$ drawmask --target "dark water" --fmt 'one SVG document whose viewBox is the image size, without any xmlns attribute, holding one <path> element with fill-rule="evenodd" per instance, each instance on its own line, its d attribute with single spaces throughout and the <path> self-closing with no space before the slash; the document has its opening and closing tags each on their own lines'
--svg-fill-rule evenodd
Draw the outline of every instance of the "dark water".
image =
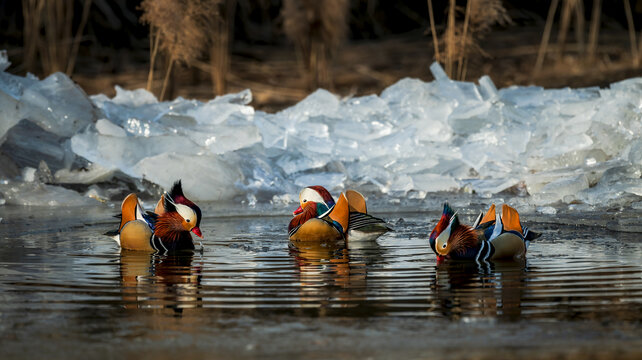
<svg viewBox="0 0 642 360">
<path fill-rule="evenodd" d="M 434 355 L 451 358 L 505 355 L 535 357 L 582 355 L 635 358 L 642 354 L 642 238 L 637 233 L 617 233 L 598 227 L 538 223 L 529 225 L 545 235 L 531 244 L 526 262 L 437 264 L 425 238 L 436 219 L 436 214 L 380 214 L 396 228 L 375 242 L 292 245 L 286 240 L 287 216 L 216 217 L 203 220 L 204 252 L 177 256 L 163 256 L 119 251 L 114 241 L 100 234 L 114 227 L 110 209 L 58 210 L 4 208 L 0 214 L 0 328 L 1 356 L 9 358 L 45 358 L 84 357 L 87 348 L 97 357 L 144 354 L 158 358 L 211 356 L 228 357 L 401 358 Z"/>
</svg>

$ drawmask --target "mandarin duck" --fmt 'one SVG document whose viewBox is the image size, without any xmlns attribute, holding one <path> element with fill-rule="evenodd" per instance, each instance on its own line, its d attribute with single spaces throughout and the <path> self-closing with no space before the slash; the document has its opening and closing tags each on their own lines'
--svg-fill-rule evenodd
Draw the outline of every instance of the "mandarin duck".
<svg viewBox="0 0 642 360">
<path fill-rule="evenodd" d="M 505 259 L 518 259 L 524 257 L 530 240 L 535 239 L 542 235 L 521 225 L 518 212 L 506 204 L 502 206 L 501 214 L 497 212 L 493 203 L 486 214 L 480 213 L 475 222 L 472 226 L 460 224 L 457 214 L 446 202 L 441 218 L 429 236 L 429 242 L 432 249 L 436 254 L 439 261 L 446 259 L 461 260 L 474 260 L 479 261 Z"/>
<path fill-rule="evenodd" d="M 184 196 L 180 180 L 175 182 L 169 193 L 164 193 L 157 204 L 154 212 L 144 212 L 136 195 L 131 193 L 123 201 L 121 207 L 121 221 L 118 230 L 105 234 L 111 236 L 124 249 L 133 250 L 156 251 L 164 253 L 182 250 L 194 250 L 194 246 L 190 232 L 202 238 L 202 234 L 200 229 L 201 211 L 199 207 Z"/>
<path fill-rule="evenodd" d="M 303 189 L 299 195 L 300 205 L 293 213 L 294 217 L 288 225 L 289 239 L 293 241 L 323 241 L 348 239 L 359 240 L 373 240 L 386 232 L 391 230 L 383 220 L 367 214 L 365 198 L 358 191 L 348 190 L 345 194 L 341 193 L 336 203 L 328 191 L 323 186 L 310 186 Z"/>
</svg>

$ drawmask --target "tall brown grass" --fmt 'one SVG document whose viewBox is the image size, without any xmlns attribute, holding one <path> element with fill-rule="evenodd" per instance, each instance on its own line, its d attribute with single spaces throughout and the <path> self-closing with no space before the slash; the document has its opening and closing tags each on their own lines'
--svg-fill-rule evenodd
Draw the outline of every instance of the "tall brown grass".
<svg viewBox="0 0 642 360">
<path fill-rule="evenodd" d="M 186 64 L 190 64 L 200 56 L 206 43 L 205 25 L 210 13 L 216 11 L 217 0 L 145 0 L 140 4 L 143 11 L 141 21 L 150 25 L 150 69 L 148 77 L 147 89 L 151 91 L 152 88 L 157 55 L 161 52 L 166 56 L 166 69 L 160 96 L 160 100 L 164 99 L 173 66 L 176 62 Z"/>
<path fill-rule="evenodd" d="M 295 45 L 300 62 L 303 63 L 309 80 L 309 84 L 312 89 L 319 87 L 333 88 L 331 69 L 332 60 L 341 42 L 345 40 L 347 33 L 347 23 L 349 0 L 284 0 L 282 9 L 283 27 L 285 34 Z"/>
<path fill-rule="evenodd" d="M 589 28 L 588 45 L 585 47 L 585 13 L 583 0 L 562 0 L 562 6 L 560 11 L 557 43 L 555 49 L 555 65 L 561 64 L 565 49 L 569 28 L 573 25 L 575 32 L 576 54 L 586 66 L 592 66 L 595 61 L 599 36 L 602 0 L 593 0 Z M 533 79 L 537 78 L 542 70 L 548 49 L 552 30 L 560 0 L 553 0 L 550 5 L 544 30 L 532 76 Z M 632 65 L 638 67 L 640 59 L 639 47 L 637 43 L 634 23 L 630 0 L 625 0 L 617 5 L 622 4 L 626 18 L 631 52 Z M 572 13 L 576 14 L 574 22 Z"/>
<path fill-rule="evenodd" d="M 82 12 L 79 24 L 74 34 L 73 26 L 75 14 L 74 10 L 75 2 L 70 0 L 23 0 L 22 4 L 24 23 L 24 61 L 27 71 L 38 73 L 37 62 L 39 58 L 43 74 L 48 74 L 59 71 L 71 75 L 74 69 L 83 32 L 89 17 L 89 12 L 93 0 L 82 0 Z"/>
<path fill-rule="evenodd" d="M 210 61 L 210 74 L 215 95 L 223 95 L 226 91 L 227 83 L 226 79 L 230 66 L 230 54 L 229 50 L 234 24 L 235 12 L 237 0 L 217 0 L 218 10 L 209 12 L 209 35 L 210 49 L 209 53 Z"/>
<path fill-rule="evenodd" d="M 428 0 L 429 14 L 436 59 L 444 64 L 446 72 L 451 78 L 461 80 L 465 79 L 470 58 L 474 56 L 488 56 L 479 45 L 479 41 L 497 24 L 502 25 L 510 24 L 511 20 L 501 0 L 468 0 L 465 8 L 458 7 L 455 0 L 450 0 L 447 10 L 446 25 L 445 30 L 441 37 L 437 36 L 434 24 L 434 16 L 432 8 L 432 1 Z"/>
</svg>

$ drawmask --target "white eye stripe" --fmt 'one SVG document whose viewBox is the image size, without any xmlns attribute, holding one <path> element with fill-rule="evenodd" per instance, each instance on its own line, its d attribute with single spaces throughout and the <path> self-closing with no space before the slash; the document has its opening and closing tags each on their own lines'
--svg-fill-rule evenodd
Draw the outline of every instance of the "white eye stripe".
<svg viewBox="0 0 642 360">
<path fill-rule="evenodd" d="M 327 205 L 322 197 L 318 192 L 314 190 L 309 188 L 306 188 L 301 191 L 299 198 L 301 203 L 309 201 L 318 203 L 322 203 Z"/>
<path fill-rule="evenodd" d="M 196 213 L 189 207 L 185 205 L 181 204 L 175 204 L 177 211 L 186 221 L 189 220 L 189 222 L 194 222 L 195 224 L 196 218 Z"/>
</svg>

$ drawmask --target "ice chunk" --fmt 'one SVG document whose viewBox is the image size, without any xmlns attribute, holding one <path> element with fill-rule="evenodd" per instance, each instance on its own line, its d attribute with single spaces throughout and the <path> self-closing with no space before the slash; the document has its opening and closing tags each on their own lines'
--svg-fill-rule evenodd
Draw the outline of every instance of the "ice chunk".
<svg viewBox="0 0 642 360">
<path fill-rule="evenodd" d="M 449 191 L 453 191 L 461 187 L 452 177 L 446 175 L 442 175 L 429 173 L 423 174 L 415 174 L 411 176 L 414 184 L 414 189 L 429 192 Z"/>
<path fill-rule="evenodd" d="M 106 119 L 99 119 L 96 123 L 96 130 L 102 135 L 112 136 L 119 137 L 123 137 L 128 136 L 124 129 L 114 124 Z"/>
<path fill-rule="evenodd" d="M 0 50 L 0 72 L 4 72 L 10 65 L 11 64 L 8 59 L 7 51 L 5 50 Z"/>
<path fill-rule="evenodd" d="M 250 146 L 261 141 L 261 137 L 257 128 L 253 125 L 239 126 L 218 125 L 214 126 L 203 126 L 197 127 L 193 130 L 182 130 L 186 135 L 196 143 L 206 148 L 209 148 L 212 153 L 217 154 L 222 154 Z"/>
<path fill-rule="evenodd" d="M 118 169 L 131 176 L 137 174 L 135 167 L 138 162 L 145 158 L 165 153 L 173 153 L 187 155 L 199 153 L 202 148 L 183 136 L 168 136 L 139 137 L 129 136 L 125 137 L 102 135 L 88 129 L 87 131 L 76 135 L 71 140 L 71 147 L 74 152 L 88 160 L 108 169 Z"/>
<path fill-rule="evenodd" d="M 182 155 L 171 153 L 165 153 L 160 155 L 144 158 L 131 169 L 136 176 L 148 180 L 165 188 L 170 188 L 177 179 L 182 179 L 183 187 L 186 191 L 186 195 L 191 199 L 196 200 L 209 201 L 228 200 L 241 193 L 235 185 L 243 180 L 241 173 L 233 166 L 226 163 L 215 155 Z"/>
<path fill-rule="evenodd" d="M 632 162 L 633 164 L 642 165 L 642 139 L 636 139 L 638 140 L 634 141 L 630 144 L 630 148 L 628 152 L 628 160 Z"/>
<path fill-rule="evenodd" d="M 85 168 L 75 170 L 63 169 L 57 171 L 54 176 L 56 182 L 60 184 L 91 184 L 108 181 L 113 177 L 115 170 L 104 168 L 97 164 L 92 164 Z"/>
<path fill-rule="evenodd" d="M 338 109 L 340 104 L 339 100 L 336 95 L 332 94 L 326 90 L 318 89 L 303 100 L 295 105 L 276 114 L 276 116 L 284 120 L 291 126 L 298 122 L 305 121 L 312 117 L 321 116 L 333 116 Z"/>
<path fill-rule="evenodd" d="M 576 200 L 578 194 L 589 187 L 588 179 L 584 173 L 573 177 L 557 179 L 545 185 L 535 193 L 533 197 L 536 202 L 543 203 L 550 203 L 558 201 L 562 201 L 569 203 Z"/>
<path fill-rule="evenodd" d="M 143 105 L 154 104 L 158 103 L 157 97 L 150 92 L 144 89 L 137 89 L 132 91 L 124 89 L 117 85 L 115 87 L 116 95 L 111 101 L 116 104 L 128 106 L 133 107 L 139 107 Z"/>
<path fill-rule="evenodd" d="M 289 130 L 280 124 L 276 123 L 276 118 L 273 116 L 268 116 L 263 114 L 255 117 L 255 124 L 259 130 L 262 140 L 264 148 L 276 148 L 285 150 L 287 147 Z"/>
<path fill-rule="evenodd" d="M 250 89 L 246 89 L 238 93 L 234 93 L 218 96 L 212 102 L 221 103 L 225 103 L 243 105 L 249 105 L 252 101 L 253 97 Z"/>
<path fill-rule="evenodd" d="M 9 129 L 10 129 L 21 120 L 21 114 L 18 107 L 18 100 L 17 100 L 5 92 L 0 88 L 0 138 L 1 140 Z M 2 82 L 0 79 L 0 85 Z"/>
<path fill-rule="evenodd" d="M 403 79 L 376 95 L 344 99 L 320 89 L 294 106 L 272 115 L 251 108 L 252 93 L 248 90 L 204 102 L 179 98 L 162 103 L 144 89 L 131 91 L 116 87 L 116 97 L 94 96 L 90 100 L 68 77 L 57 73 L 41 81 L 33 77 L 19 77 L 0 71 L 0 175 L 5 180 L 19 177 L 21 167 L 37 168 L 43 159 L 56 176 L 39 176 L 46 172 L 38 170 L 32 178 L 72 185 L 99 199 L 113 198 L 110 187 L 122 182 L 148 188 L 148 181 L 168 188 L 176 178 L 191 179 L 190 187 L 200 199 L 241 199 L 252 202 L 279 201 L 281 195 L 294 194 L 309 181 L 337 189 L 347 186 L 374 193 L 385 193 L 394 203 L 406 198 L 424 198 L 430 192 L 465 190 L 487 197 L 508 190 L 522 189 L 521 206 L 531 210 L 559 202 L 572 202 L 573 209 L 620 204 L 628 204 L 642 195 L 638 169 L 642 164 L 642 80 L 631 79 L 617 83 L 606 89 L 548 89 L 518 86 L 497 90 L 489 77 L 481 77 L 478 84 L 450 80 L 438 63 L 430 66 L 436 81 L 426 82 L 416 79 Z"/>
<path fill-rule="evenodd" d="M 35 175 L 37 169 L 36 169 L 32 167 L 24 167 L 22 170 L 22 181 L 27 182 L 34 182 L 36 177 Z"/>
<path fill-rule="evenodd" d="M 491 100 L 496 99 L 499 95 L 498 91 L 495 85 L 491 79 L 488 75 L 483 75 L 479 80 L 480 89 L 483 96 L 485 100 Z"/>
<path fill-rule="evenodd" d="M 51 185 L 47 185 L 36 182 L 24 182 L 18 183 L 0 184 L 0 192 L 6 201 L 6 204 L 13 205 L 36 206 L 53 206 L 57 207 L 64 206 L 81 206 L 94 205 L 97 203 L 95 200 L 85 197 L 74 191 L 60 187 Z"/>
<path fill-rule="evenodd" d="M 188 111 L 186 114 L 195 118 L 197 122 L 204 124 L 219 124 L 227 120 L 232 116 L 237 115 L 241 117 L 251 117 L 254 113 L 254 108 L 247 106 L 245 101 L 249 98 L 251 102 L 251 93 L 249 91 L 243 93 L 226 95 L 225 97 L 219 97 L 195 108 Z"/>
<path fill-rule="evenodd" d="M 320 185 L 332 192 L 335 191 L 341 191 L 344 187 L 343 183 L 346 179 L 345 174 L 341 173 L 317 173 L 313 174 L 309 174 L 298 176 L 295 181 L 295 184 L 301 188 L 314 185 Z"/>
<path fill-rule="evenodd" d="M 95 109 L 84 92 L 68 77 L 61 73 L 54 73 L 45 79 L 26 88 L 20 99 L 20 105 L 23 117 L 31 120 L 47 131 L 63 137 L 70 137 L 93 122 L 96 117 Z"/>
<path fill-rule="evenodd" d="M 478 132 L 482 127 L 486 127 L 490 125 L 489 121 L 493 121 L 494 119 L 489 119 L 487 115 L 492 105 L 488 102 L 476 102 L 474 103 L 470 103 L 459 106 L 450 114 L 448 121 L 454 132 L 460 134 L 469 134 Z"/>
<path fill-rule="evenodd" d="M 289 175 L 308 170 L 320 168 L 326 165 L 331 159 L 328 155 L 314 154 L 303 151 L 297 154 L 295 153 L 286 153 L 277 159 L 276 163 L 285 173 Z"/>
<path fill-rule="evenodd" d="M 433 62 L 430 66 L 430 70 L 436 81 L 440 81 L 445 82 L 450 80 L 448 76 L 444 70 L 438 62 Z"/>
<path fill-rule="evenodd" d="M 508 189 L 518 184 L 519 180 L 513 177 L 511 178 L 481 179 L 472 179 L 462 180 L 461 183 L 467 185 L 474 191 L 479 194 L 486 195 L 495 194 Z"/>
<path fill-rule="evenodd" d="M 70 167 L 76 156 L 70 150 L 69 146 L 66 139 L 44 129 L 29 120 L 22 120 L 7 133 L 5 141 L 0 147 L 0 151 L 6 154 L 14 163 L 20 167 L 27 166 L 37 168 L 41 160 L 44 160 L 54 171 L 63 168 Z"/>
<path fill-rule="evenodd" d="M 549 206 L 540 206 L 542 207 L 537 207 L 537 212 L 542 214 L 549 215 L 553 215 L 557 214 L 557 209 L 553 207 Z"/>
<path fill-rule="evenodd" d="M 20 170 L 12 160 L 7 156 L 0 151 L 0 181 L 4 181 L 16 178 L 20 174 Z"/>
</svg>

